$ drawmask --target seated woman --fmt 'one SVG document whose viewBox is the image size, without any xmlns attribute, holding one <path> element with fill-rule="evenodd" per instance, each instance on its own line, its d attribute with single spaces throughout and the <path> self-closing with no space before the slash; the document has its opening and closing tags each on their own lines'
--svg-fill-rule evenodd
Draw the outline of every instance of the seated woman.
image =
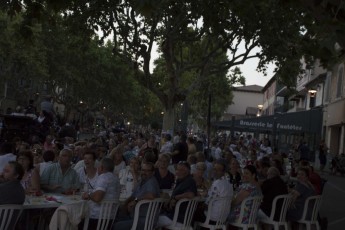
<svg viewBox="0 0 345 230">
<path fill-rule="evenodd" d="M 119 173 L 121 170 L 126 168 L 126 166 L 123 155 L 124 151 L 124 149 L 122 145 L 119 145 L 113 149 L 110 153 L 110 154 L 109 158 L 113 160 L 114 164 L 114 172 L 113 172 L 115 176 L 119 176 Z"/>
<path fill-rule="evenodd" d="M 82 167 L 77 170 L 77 173 L 79 177 L 80 182 L 83 186 L 83 192 L 87 193 L 95 189 L 95 187 L 98 176 L 97 168 L 95 166 L 96 156 L 95 152 L 90 149 L 86 149 L 84 155 L 84 161 L 85 167 Z"/>
<path fill-rule="evenodd" d="M 291 208 L 288 210 L 287 215 L 287 220 L 290 221 L 294 222 L 298 220 L 302 217 L 304 205 L 307 198 L 316 194 L 314 187 L 309 180 L 309 169 L 307 168 L 303 168 L 303 167 L 298 169 L 297 174 L 297 182 L 294 188 L 290 190 L 291 195 L 292 193 L 293 198 L 293 202 Z"/>
<path fill-rule="evenodd" d="M 119 178 L 121 187 L 123 188 L 121 192 L 123 193 L 126 198 L 130 197 L 132 195 L 134 188 L 135 188 L 140 177 L 140 162 L 138 157 L 134 157 L 129 160 L 129 164 L 126 168 L 121 170 L 119 173 Z"/>
<path fill-rule="evenodd" d="M 21 184 L 23 187 L 26 193 L 28 193 L 40 191 L 40 178 L 39 173 L 38 171 L 34 169 L 33 159 L 33 155 L 31 151 L 22 151 L 18 153 L 17 161 L 20 165 L 21 164 L 24 170 L 24 174 L 22 179 L 21 180 Z"/>
<path fill-rule="evenodd" d="M 207 169 L 207 167 L 205 163 L 203 162 L 198 162 L 196 165 L 196 169 L 194 173 L 192 175 L 197 187 L 198 195 L 199 196 L 204 196 L 208 193 L 208 189 L 209 189 L 211 184 L 210 181 L 204 178 L 205 172 Z"/>
<path fill-rule="evenodd" d="M 168 170 L 169 165 L 170 161 L 171 158 L 169 154 L 165 153 L 163 153 L 159 155 L 158 160 L 156 163 L 156 168 L 154 173 L 154 177 L 157 179 L 160 189 L 171 189 L 175 182 L 175 175 Z"/>
<path fill-rule="evenodd" d="M 244 168 L 242 178 L 242 183 L 238 189 L 238 191 L 235 195 L 235 197 L 232 202 L 229 220 L 230 224 L 237 221 L 238 218 L 240 213 L 242 201 L 247 198 L 256 196 L 261 195 L 261 191 L 257 181 L 257 173 L 256 169 L 253 165 L 249 165 Z M 243 223 L 247 223 L 249 212 L 247 212 L 242 222 Z M 248 204 L 249 207 L 252 204 Z"/>
</svg>

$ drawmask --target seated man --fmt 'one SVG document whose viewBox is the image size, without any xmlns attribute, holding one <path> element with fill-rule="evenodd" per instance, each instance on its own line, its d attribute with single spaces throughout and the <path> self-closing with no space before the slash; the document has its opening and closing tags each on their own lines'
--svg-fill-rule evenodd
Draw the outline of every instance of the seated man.
<svg viewBox="0 0 345 230">
<path fill-rule="evenodd" d="M 61 150 L 59 155 L 59 159 L 57 163 L 53 163 L 46 168 L 44 173 L 41 178 L 41 187 L 44 191 L 48 192 L 59 193 L 72 194 L 72 192 L 80 188 L 79 178 L 75 170 L 71 168 L 72 151 L 68 149 Z"/>
<path fill-rule="evenodd" d="M 3 181 L 0 185 L 0 205 L 9 204 L 23 204 L 25 200 L 25 192 L 20 182 L 24 174 L 24 170 L 20 164 L 18 162 L 14 161 L 9 161 L 5 166 L 2 173 Z"/>
<path fill-rule="evenodd" d="M 218 197 L 222 197 L 233 196 L 233 187 L 225 176 L 226 169 L 226 165 L 221 160 L 217 160 L 213 167 L 214 180 L 208 192 L 208 195 L 205 204 L 200 205 L 197 210 L 194 217 L 195 221 L 205 222 L 207 213 L 208 204 L 212 198 Z M 212 207 L 208 207 L 212 209 L 209 210 L 211 214 L 210 219 L 210 223 L 208 224 L 213 224 L 220 218 L 221 214 L 222 200 L 214 202 Z"/>
<path fill-rule="evenodd" d="M 88 193 L 84 192 L 81 197 L 85 200 L 89 200 L 90 216 L 88 229 L 95 229 L 97 226 L 99 216 L 101 207 L 100 202 L 103 200 L 111 200 L 118 201 L 120 194 L 120 186 L 119 179 L 112 173 L 114 169 L 114 165 L 113 161 L 109 158 L 102 159 L 98 168 L 98 177 L 96 181 L 95 186 L 93 191 Z"/>
<path fill-rule="evenodd" d="M 175 174 L 177 179 L 175 188 L 174 189 L 170 200 L 166 206 L 166 212 L 162 215 L 160 215 L 158 220 L 157 227 L 165 227 L 171 225 L 173 218 L 177 201 L 181 199 L 188 198 L 190 199 L 195 197 L 197 194 L 197 189 L 196 184 L 190 172 L 190 165 L 185 161 L 177 163 L 176 172 Z M 187 206 L 181 204 L 178 217 L 177 222 L 183 222 Z"/>
<path fill-rule="evenodd" d="M 136 204 L 141 200 L 151 200 L 160 197 L 160 191 L 158 183 L 155 177 L 153 176 L 154 172 L 154 165 L 150 162 L 146 162 L 142 164 L 141 171 L 141 178 L 138 183 L 132 194 L 125 202 L 120 208 L 120 212 L 118 216 L 118 221 L 115 225 L 114 229 L 119 230 L 126 230 L 130 229 L 133 224 L 134 213 Z M 144 228 L 144 223 L 146 216 L 148 206 L 145 207 L 141 207 L 140 212 L 137 230 Z"/>
<path fill-rule="evenodd" d="M 262 183 L 261 188 L 263 196 L 263 200 L 260 206 L 260 208 L 258 214 L 258 218 L 259 220 L 268 219 L 268 218 L 271 214 L 272 204 L 275 197 L 279 195 L 283 195 L 288 193 L 287 185 L 283 181 L 280 176 L 280 173 L 278 169 L 274 167 L 270 167 L 267 172 L 267 179 Z M 281 204 L 280 207 L 277 207 L 276 212 L 277 214 L 280 213 L 281 208 Z"/>
</svg>

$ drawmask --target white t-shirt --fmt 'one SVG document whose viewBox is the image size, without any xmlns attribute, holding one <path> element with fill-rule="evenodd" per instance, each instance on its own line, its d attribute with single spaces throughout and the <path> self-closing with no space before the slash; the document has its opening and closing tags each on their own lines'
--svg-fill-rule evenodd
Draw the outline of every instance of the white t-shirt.
<svg viewBox="0 0 345 230">
<path fill-rule="evenodd" d="M 121 170 L 119 173 L 119 177 L 121 186 L 125 187 L 124 188 L 122 192 L 123 194 L 124 192 L 124 197 L 128 198 L 132 194 L 134 185 L 134 179 L 132 174 L 129 169 L 129 166 L 125 167 L 127 168 Z"/>
<path fill-rule="evenodd" d="M 160 153 L 171 153 L 173 150 L 173 143 L 171 141 L 167 141 L 167 142 L 163 144 L 160 150 Z"/>
<path fill-rule="evenodd" d="M 98 176 L 93 192 L 98 191 L 104 191 L 105 193 L 103 200 L 111 200 L 118 201 L 120 196 L 120 185 L 119 180 L 117 176 L 114 176 L 114 174 L 110 172 L 108 172 L 102 174 Z M 89 202 L 90 214 L 90 218 L 94 219 L 98 219 L 101 206 L 99 203 L 94 202 L 90 200 Z"/>
<path fill-rule="evenodd" d="M 211 198 L 220 197 L 233 196 L 233 187 L 227 179 L 224 176 L 221 178 L 213 181 L 213 182 L 208 192 L 208 196 L 206 202 L 205 202 L 207 205 Z M 210 218 L 211 220 L 216 221 L 218 220 L 221 214 L 221 208 L 222 202 L 220 201 L 216 201 L 218 202 L 214 202 L 212 207 L 209 207 L 212 209 Z"/>
<path fill-rule="evenodd" d="M 97 171 L 95 175 L 93 178 L 88 178 L 86 175 L 85 170 L 84 168 L 80 168 L 77 170 L 76 171 L 79 177 L 80 184 L 85 185 L 86 182 L 88 185 L 88 191 L 92 190 L 91 191 L 95 188 L 98 176 L 98 175 Z M 84 192 L 86 192 L 85 190 Z"/>
</svg>

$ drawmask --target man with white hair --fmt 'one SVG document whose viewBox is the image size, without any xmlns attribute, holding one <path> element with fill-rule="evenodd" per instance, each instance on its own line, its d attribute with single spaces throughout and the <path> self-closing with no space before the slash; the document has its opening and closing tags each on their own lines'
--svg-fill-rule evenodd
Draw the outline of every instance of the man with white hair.
<svg viewBox="0 0 345 230">
<path fill-rule="evenodd" d="M 41 185 L 42 189 L 48 192 L 62 193 L 71 194 L 73 190 L 76 190 L 80 188 L 80 185 L 78 175 L 75 170 L 71 168 L 72 152 L 70 149 L 62 149 L 59 154 L 59 159 L 57 163 L 52 164 L 46 168 L 44 173 L 41 178 Z"/>
</svg>

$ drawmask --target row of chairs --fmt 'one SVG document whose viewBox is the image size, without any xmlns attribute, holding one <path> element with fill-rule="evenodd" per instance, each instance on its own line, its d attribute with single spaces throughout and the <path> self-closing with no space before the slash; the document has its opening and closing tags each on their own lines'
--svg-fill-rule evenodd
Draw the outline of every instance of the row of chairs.
<svg viewBox="0 0 345 230">
<path fill-rule="evenodd" d="M 198 197 L 191 199 L 182 199 L 177 202 L 172 225 L 164 228 L 174 230 L 190 230 L 202 227 L 210 229 L 221 229 L 226 230 L 227 227 L 226 222 L 230 211 L 231 197 L 217 197 L 210 200 L 209 207 L 211 207 L 217 202 L 221 203 L 220 211 L 221 215 L 219 219 L 214 224 L 209 224 L 211 212 L 209 211 L 204 222 L 195 222 L 193 229 L 192 224 L 193 216 L 198 204 L 202 200 Z M 258 196 L 245 199 L 242 203 L 240 214 L 237 222 L 230 224 L 243 229 L 253 228 L 258 230 L 257 213 L 259 209 L 262 197 Z M 289 195 L 280 195 L 275 198 L 272 204 L 272 210 L 271 214 L 267 220 L 263 220 L 260 222 L 271 225 L 278 230 L 281 226 L 288 230 L 288 224 L 285 217 L 293 198 Z M 150 230 L 155 229 L 154 225 L 160 212 L 162 205 L 167 201 L 162 198 L 157 198 L 153 200 L 145 200 L 139 201 L 135 208 L 134 221 L 131 230 L 136 230 L 138 222 L 140 208 L 144 205 L 148 205 L 147 214 L 145 220 L 145 230 Z M 310 197 L 306 200 L 302 217 L 299 223 L 306 225 L 307 230 L 310 230 L 312 225 L 315 225 L 318 230 L 320 229 L 317 218 L 321 203 L 322 197 L 320 195 Z M 97 230 L 101 230 L 108 229 L 113 225 L 114 219 L 119 206 L 119 202 L 109 201 L 103 201 L 101 204 L 101 209 L 98 223 Z M 23 209 L 22 205 L 0 205 L 0 229 L 10 229 L 10 226 L 14 226 L 21 214 Z M 58 209 L 57 217 L 58 219 L 56 229 L 67 229 L 70 222 L 60 220 L 68 220 L 68 213 L 63 209 Z M 187 208 L 185 214 L 184 222 L 180 224 L 177 220 L 179 209 L 182 204 L 186 204 Z M 248 203 L 251 203 L 250 214 L 246 225 L 242 220 Z M 86 216 L 84 224 L 84 230 L 86 230 L 88 225 L 88 217 Z M 278 204 L 281 206 L 279 215 L 276 215 Z M 311 214 L 308 212 L 308 208 L 312 207 Z"/>
<path fill-rule="evenodd" d="M 289 230 L 289 226 L 286 217 L 287 212 L 289 208 L 293 201 L 292 196 L 288 194 L 284 195 L 280 195 L 274 198 L 272 205 L 271 215 L 267 219 L 259 221 L 264 224 L 271 225 L 274 227 L 274 230 L 279 230 L 282 226 L 285 230 Z M 236 223 L 231 223 L 231 225 L 245 229 L 251 228 L 258 229 L 257 215 L 260 205 L 261 201 L 261 197 L 257 196 L 259 197 L 254 197 L 245 199 L 242 203 L 241 208 L 240 215 Z M 305 225 L 307 230 L 311 230 L 311 228 L 314 224 L 317 230 L 320 230 L 320 226 L 317 219 L 322 199 L 322 195 L 315 195 L 317 196 L 312 196 L 307 199 L 304 205 L 303 213 L 301 219 L 297 221 L 300 225 Z M 244 211 L 248 203 L 252 203 L 249 216 L 248 223 L 244 224 L 242 222 Z M 278 211 L 278 205 L 281 208 Z"/>
</svg>

